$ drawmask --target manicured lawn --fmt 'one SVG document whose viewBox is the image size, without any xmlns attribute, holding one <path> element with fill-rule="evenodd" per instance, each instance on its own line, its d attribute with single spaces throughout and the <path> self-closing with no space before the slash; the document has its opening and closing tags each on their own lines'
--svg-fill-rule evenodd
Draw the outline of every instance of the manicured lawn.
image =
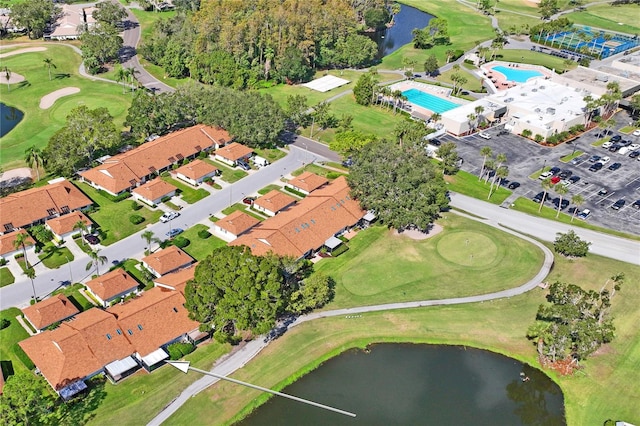
<svg viewBox="0 0 640 426">
<path fill-rule="evenodd" d="M 471 74 L 460 70 L 459 73 L 465 77 L 468 82 L 463 85 L 463 88 L 474 92 L 481 92 L 483 88 L 481 80 L 475 77 Z M 453 81 L 451 79 L 451 75 L 456 72 L 452 69 L 441 74 L 436 77 L 437 80 L 443 82 L 453 85 Z"/>
<path fill-rule="evenodd" d="M 272 163 L 286 156 L 287 152 L 283 150 L 279 149 L 267 149 L 253 148 L 256 155 L 260 156 L 266 159 L 271 163 Z"/>
<path fill-rule="evenodd" d="M 543 261 L 543 253 L 531 244 L 478 222 L 450 213 L 445 213 L 438 223 L 444 227 L 443 232 L 425 240 L 418 241 L 402 236 L 394 236 L 386 227 L 378 226 L 363 231 L 350 242 L 350 250 L 337 258 L 325 259 L 316 264 L 316 269 L 333 277 L 336 282 L 336 298 L 326 309 L 371 305 L 382 303 L 416 300 L 436 299 L 488 293 L 520 285 L 535 275 Z"/>
<path fill-rule="evenodd" d="M 395 138 L 393 133 L 396 125 L 400 122 L 406 119 L 402 113 L 398 112 L 394 115 L 393 110 L 374 106 L 365 107 L 356 103 L 352 93 L 330 102 L 330 112 L 340 119 L 343 115 L 349 115 L 353 117 L 353 128 L 368 134 L 374 134 L 381 138 L 386 138 L 393 141 Z M 314 126 L 313 139 L 319 140 L 326 143 L 332 141 L 335 135 L 335 129 L 328 129 L 320 130 L 318 126 Z M 310 127 L 303 129 L 301 134 L 308 137 L 310 132 Z"/>
<path fill-rule="evenodd" d="M 550 70 L 554 69 L 558 73 L 575 68 L 577 65 L 574 61 L 571 65 L 564 64 L 564 59 L 538 52 L 534 52 L 529 50 L 506 49 L 497 51 L 495 59 L 517 63 L 524 63 L 544 66 Z"/>
<path fill-rule="evenodd" d="M 11 272 L 8 267 L 4 267 L 0 268 L 0 287 L 4 287 L 4 286 L 12 284 L 15 282 L 15 278 Z"/>
<path fill-rule="evenodd" d="M 144 288 L 145 291 L 153 287 L 153 282 L 145 280 L 145 278 L 141 270 L 136 267 L 138 265 L 142 263 L 135 259 L 126 259 L 120 266 L 138 281 L 139 285 L 139 288 Z M 158 247 L 158 243 L 152 243 L 152 250 L 155 251 Z"/>
<path fill-rule="evenodd" d="M 225 246 L 226 242 L 212 235 L 205 239 L 203 239 L 198 236 L 198 232 L 202 230 L 209 230 L 209 228 L 201 224 L 197 224 L 187 230 L 181 235 L 191 241 L 190 244 L 186 247 L 183 250 L 189 254 L 190 256 L 199 261 L 204 260 L 207 256 L 211 254 L 213 249 Z"/>
<path fill-rule="evenodd" d="M 593 225 L 588 222 L 576 218 L 571 222 L 571 215 L 570 215 L 561 211 L 560 216 L 556 218 L 557 209 L 543 205 L 541 212 L 538 212 L 539 204 L 532 201 L 532 200 L 521 197 L 516 200 L 511 208 L 535 216 L 558 221 L 564 223 L 569 223 L 574 226 L 593 230 L 604 233 L 640 241 L 640 236 L 625 233 Z M 558 195 L 549 190 L 548 197 L 554 198 Z"/>
<path fill-rule="evenodd" d="M 511 194 L 513 192 L 501 186 L 496 189 L 494 184 L 494 190 L 489 200 L 487 200 L 491 184 L 491 178 L 487 184 L 484 180 L 478 181 L 478 177 L 465 171 L 459 170 L 456 175 L 450 176 L 445 176 L 445 181 L 447 182 L 449 190 L 473 197 L 479 199 L 486 200 L 494 204 L 501 205 Z"/>
<path fill-rule="evenodd" d="M 573 159 L 578 157 L 584 153 L 583 151 L 576 150 L 573 154 L 568 154 L 560 158 L 560 161 L 566 163 L 572 160 Z"/>
<path fill-rule="evenodd" d="M 440 0 L 436 2 L 426 2 L 422 0 L 402 0 L 401 3 L 417 8 L 433 15 L 447 20 L 451 44 L 436 46 L 430 49 L 415 49 L 411 43 L 406 45 L 384 58 L 378 69 L 403 69 L 403 58 L 409 58 L 417 61 L 416 70 L 420 71 L 424 70 L 423 64 L 428 56 L 434 53 L 442 66 L 446 61 L 446 51 L 459 49 L 465 51 L 474 47 L 476 43 L 494 38 L 495 34 L 491 26 L 489 17 L 474 11 L 465 4 L 450 0 Z"/>
<path fill-rule="evenodd" d="M 632 35 L 640 32 L 640 23 L 638 19 L 638 6 L 633 4 L 616 6 L 612 6 L 608 3 L 591 6 L 584 11 L 571 13 L 563 16 L 577 24 L 619 32 L 627 33 Z"/>
<path fill-rule="evenodd" d="M 105 425 L 130 425 L 145 424 L 153 418 L 159 411 L 193 382 L 203 376 L 193 373 L 187 374 L 181 373 L 173 367 L 166 365 L 154 371 L 150 374 L 140 371 L 123 381 L 115 385 L 108 382 L 105 387 L 106 396 L 97 409 L 91 413 L 94 417 L 90 424 Z M 215 361 L 231 349 L 230 345 L 222 345 L 214 342 L 200 347 L 191 354 L 187 355 L 184 359 L 190 361 L 192 366 L 202 369 L 210 369 Z"/>
<path fill-rule="evenodd" d="M 57 247 L 50 243 L 43 248 L 43 252 L 39 256 L 39 258 L 46 267 L 52 269 L 58 269 L 62 265 L 74 260 L 73 254 L 65 247 Z"/>
<path fill-rule="evenodd" d="M 18 342 L 30 337 L 27 331 L 17 322 L 16 317 L 22 314 L 18 308 L 10 308 L 0 312 L 0 318 L 9 320 L 12 323 L 7 328 L 0 330 L 0 359 L 2 363 L 2 369 L 5 374 L 5 380 L 8 373 L 12 374 L 14 372 L 27 371 L 27 368 L 14 353 L 14 345 Z"/>
<path fill-rule="evenodd" d="M 596 141 L 591 144 L 592 146 L 599 147 L 605 143 L 606 142 L 610 140 L 610 137 L 605 137 Z"/>
<path fill-rule="evenodd" d="M 532 323 L 539 305 L 545 302 L 546 291 L 535 289 L 523 295 L 484 303 L 433 307 L 362 314 L 361 318 L 332 317 L 305 323 L 290 330 L 231 377 L 281 390 L 285 383 L 313 369 L 323 361 L 349 348 L 362 347 L 374 342 L 407 342 L 472 346 L 502 353 L 535 366 L 539 366 L 534 345 L 525 338 L 526 330 Z M 640 281 L 640 268 L 610 259 L 590 255 L 586 258 L 569 261 L 558 257 L 548 281 L 559 279 L 599 291 L 607 278 L 618 272 L 625 272 L 627 284 L 614 300 L 613 312 L 617 334 L 616 340 L 590 359 L 582 363 L 584 370 L 574 376 L 562 377 L 546 371 L 564 390 L 568 426 L 601 425 L 604 419 L 613 418 L 638 423 L 637 399 L 640 389 L 637 379 L 637 367 L 640 354 L 640 333 L 636 325 L 640 322 L 640 287 L 628 284 Z M 266 397 L 256 391 L 221 381 L 188 401 L 182 408 L 164 424 L 171 425 L 197 424 L 202 418 L 215 419 L 215 424 L 229 424 L 234 416 L 244 408 L 249 410 Z M 465 280 L 475 280 L 475 274 L 468 274 Z"/>
<path fill-rule="evenodd" d="M 263 188 L 258 191 L 258 194 L 263 195 L 264 195 L 273 190 L 281 190 L 282 188 L 282 186 L 274 184 L 270 184 Z"/>
<path fill-rule="evenodd" d="M 636 130 L 637 130 L 637 128 L 632 126 L 625 126 L 619 129 L 619 131 L 620 133 L 629 134 Z"/>
<path fill-rule="evenodd" d="M 182 200 L 190 204 L 197 202 L 210 195 L 209 192 L 201 188 L 194 188 L 189 185 L 178 180 L 170 177 L 161 177 L 164 181 L 173 185 L 177 187 L 181 192 L 180 197 L 181 195 Z"/>
<path fill-rule="evenodd" d="M 13 73 L 24 75 L 26 82 L 11 85 L 11 91 L 7 90 L 7 84 L 0 85 L 0 95 L 4 103 L 17 108 L 25 113 L 23 120 L 9 133 L 2 138 L 0 164 L 7 170 L 24 165 L 24 153 L 27 148 L 34 145 L 39 148 L 45 148 L 51 136 L 65 124 L 67 116 L 74 107 L 85 105 L 90 108 L 106 107 L 114 118 L 117 127 L 121 127 L 126 117 L 131 100 L 131 95 L 123 95 L 119 85 L 90 80 L 79 76 L 78 69 L 82 58 L 70 48 L 52 43 L 45 43 L 46 51 L 26 53 L 2 59 L 2 68 L 7 67 Z M 66 87 L 76 87 L 81 89 L 79 93 L 61 98 L 49 109 L 43 110 L 39 106 L 42 97 L 52 92 Z M 57 68 L 51 70 L 53 79 L 49 81 L 48 72 L 42 61 L 47 58 L 52 58 Z M 30 43 L 23 47 L 32 47 L 38 45 Z"/>
<path fill-rule="evenodd" d="M 222 173 L 220 178 L 224 181 L 228 183 L 233 183 L 247 176 L 248 175 L 246 171 L 239 169 L 233 169 L 226 165 L 218 161 L 206 159 L 204 161 L 218 168 Z"/>
<path fill-rule="evenodd" d="M 240 203 L 236 203 L 222 210 L 223 215 L 228 215 L 236 211 L 240 211 L 249 215 L 261 221 L 265 220 L 266 216 L 259 214 L 253 210 L 249 209 L 245 204 Z"/>
<path fill-rule="evenodd" d="M 300 175 L 304 172 L 310 172 L 318 175 L 323 176 L 329 180 L 333 180 L 341 175 L 345 175 L 347 173 L 342 173 L 331 170 L 323 167 L 314 163 L 313 164 L 309 164 L 303 167 L 292 172 L 291 175 L 295 177 Z"/>
<path fill-rule="evenodd" d="M 79 291 L 85 287 L 81 283 L 77 283 L 72 285 L 58 290 L 52 293 L 52 295 L 63 294 L 82 312 L 96 306 Z"/>
<path fill-rule="evenodd" d="M 93 187 L 81 182 L 76 185 L 90 198 L 99 206 L 98 212 L 88 214 L 100 227 L 101 240 L 101 244 L 108 245 L 127 237 L 141 230 L 148 224 L 157 221 L 162 214 L 160 210 L 152 211 L 145 207 L 135 212 L 132 210 L 130 200 L 125 200 L 118 203 L 114 203 L 101 195 Z M 132 214 L 136 214 L 145 218 L 145 221 L 137 225 L 132 224 L 129 219 Z"/>
<path fill-rule="evenodd" d="M 352 89 L 358 79 L 364 72 L 352 70 L 329 70 L 327 71 L 318 71 L 313 78 L 319 78 L 326 75 L 330 75 L 349 80 L 350 83 L 324 93 L 319 92 L 300 85 L 293 85 L 281 84 L 266 88 L 260 89 L 259 92 L 271 95 L 276 102 L 282 106 L 286 106 L 288 96 L 293 95 L 302 95 L 307 97 L 309 107 L 313 106 L 336 95 Z M 381 83 L 400 79 L 401 76 L 389 73 L 379 73 L 379 79 Z"/>
</svg>

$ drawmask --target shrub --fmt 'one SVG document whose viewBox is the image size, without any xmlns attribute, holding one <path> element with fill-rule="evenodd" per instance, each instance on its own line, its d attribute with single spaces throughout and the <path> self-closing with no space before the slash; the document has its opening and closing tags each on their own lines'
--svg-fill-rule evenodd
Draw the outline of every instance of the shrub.
<svg viewBox="0 0 640 426">
<path fill-rule="evenodd" d="M 531 137 L 532 133 L 533 132 L 529 129 L 524 129 L 521 134 L 522 134 L 522 136 L 527 138 Z"/>
<path fill-rule="evenodd" d="M 331 252 L 331 256 L 334 257 L 336 257 L 340 255 L 349 250 L 349 248 L 346 244 L 342 244 L 339 246 Z"/>
<path fill-rule="evenodd" d="M 195 350 L 195 346 L 190 343 L 183 343 L 177 342 L 179 343 L 174 343 L 168 346 L 168 350 L 171 360 L 175 360 L 179 359 Z"/>
<path fill-rule="evenodd" d="M 208 153 L 204 151 L 202 151 L 198 154 L 198 158 L 201 159 L 206 159 L 208 155 Z"/>
<path fill-rule="evenodd" d="M 19 260 L 23 258 L 24 257 L 24 253 L 20 252 L 22 253 L 18 253 L 13 257 L 17 260 Z"/>
<path fill-rule="evenodd" d="M 136 225 L 141 223 L 144 222 L 145 218 L 139 215 L 134 214 L 129 217 L 130 222 Z"/>
<path fill-rule="evenodd" d="M 536 134 L 534 138 L 535 141 L 539 143 L 543 141 L 544 139 L 544 137 L 542 135 L 538 134 Z"/>
<path fill-rule="evenodd" d="M 198 237 L 202 239 L 206 239 L 208 238 L 212 235 L 208 230 L 204 229 L 198 232 Z"/>
<path fill-rule="evenodd" d="M 122 201 L 131 197 L 131 193 L 129 192 L 125 192 L 116 196 L 114 196 L 111 194 L 101 189 L 97 189 L 98 193 L 113 202 L 118 202 Z"/>
<path fill-rule="evenodd" d="M 34 226 L 30 228 L 31 233 L 39 243 L 45 244 L 53 239 L 53 235 L 52 231 L 47 228 L 42 224 Z"/>
<path fill-rule="evenodd" d="M 591 242 L 581 240 L 573 230 L 569 230 L 567 233 L 559 233 L 554 243 L 554 249 L 556 252 L 568 257 L 583 257 L 587 255 Z"/>
<path fill-rule="evenodd" d="M 173 164 L 172 167 L 173 170 L 175 170 L 179 168 L 181 166 L 178 164 Z"/>
<path fill-rule="evenodd" d="M 133 211 L 137 211 L 141 209 L 142 209 L 143 206 L 137 202 L 136 201 L 132 201 L 131 203 L 131 207 Z"/>
<path fill-rule="evenodd" d="M 184 237 L 180 236 L 179 236 L 173 239 L 173 245 L 174 245 L 180 248 L 184 248 L 190 245 L 190 240 Z"/>
<path fill-rule="evenodd" d="M 32 370 L 35 369 L 35 366 L 31 360 L 17 343 L 15 343 L 12 347 L 11 349 L 14 354 L 25 366 L 28 370 Z"/>
<path fill-rule="evenodd" d="M 165 203 L 171 200 L 172 197 L 168 196 L 165 196 L 161 198 L 161 202 Z"/>
<path fill-rule="evenodd" d="M 328 172 L 326 176 L 328 178 L 326 179 L 332 180 L 337 178 L 341 176 L 341 174 L 337 172 Z"/>
<path fill-rule="evenodd" d="M 0 330 L 4 329 L 10 326 L 11 324 L 10 320 L 6 319 L 7 318 L 2 318 L 0 321 Z"/>
<path fill-rule="evenodd" d="M 169 177 L 170 175 L 171 174 L 167 171 L 165 171 L 161 173 L 160 176 L 163 177 Z"/>
<path fill-rule="evenodd" d="M 2 258 L 0 258 L 0 266 L 5 266 L 7 263 L 6 259 Z"/>
</svg>

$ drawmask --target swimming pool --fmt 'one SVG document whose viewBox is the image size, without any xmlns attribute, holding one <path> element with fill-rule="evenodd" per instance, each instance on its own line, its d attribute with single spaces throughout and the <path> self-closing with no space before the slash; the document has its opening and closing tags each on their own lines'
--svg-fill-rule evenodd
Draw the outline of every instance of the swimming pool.
<svg viewBox="0 0 640 426">
<path fill-rule="evenodd" d="M 408 101 L 436 113 L 442 113 L 455 108 L 459 106 L 459 105 L 428 93 L 413 88 L 402 92 L 404 96 L 407 96 Z"/>
<path fill-rule="evenodd" d="M 502 66 L 495 66 L 491 70 L 499 72 L 505 76 L 507 80 L 520 83 L 524 83 L 531 78 L 536 77 L 544 76 L 544 74 L 539 71 L 535 70 L 522 69 L 514 68 L 510 68 Z"/>
</svg>

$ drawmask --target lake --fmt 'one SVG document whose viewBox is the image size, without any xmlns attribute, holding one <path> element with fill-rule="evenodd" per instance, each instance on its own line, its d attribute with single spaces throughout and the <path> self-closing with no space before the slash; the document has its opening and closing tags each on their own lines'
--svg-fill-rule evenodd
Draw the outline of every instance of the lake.
<svg viewBox="0 0 640 426">
<path fill-rule="evenodd" d="M 273 397 L 239 424 L 245 426 L 270 425 L 532 425 L 565 425 L 563 396 L 559 387 L 540 371 L 518 361 L 492 352 L 456 346 L 397 344 L 377 344 L 370 347 L 370 353 L 360 350 L 351 350 L 329 360 L 282 391 L 296 396 L 358 414 L 355 419 L 279 397 Z"/>
<path fill-rule="evenodd" d="M 0 103 L 0 137 L 4 136 L 8 133 L 21 121 L 25 114 L 20 110 L 14 107 L 9 106 L 1 102 Z"/>
<path fill-rule="evenodd" d="M 378 44 L 378 59 L 390 54 L 404 45 L 412 42 L 413 38 L 412 31 L 416 28 L 422 29 L 428 25 L 433 16 L 410 6 L 402 5 L 400 11 L 394 18 L 395 23 L 391 28 L 368 35 Z"/>
</svg>

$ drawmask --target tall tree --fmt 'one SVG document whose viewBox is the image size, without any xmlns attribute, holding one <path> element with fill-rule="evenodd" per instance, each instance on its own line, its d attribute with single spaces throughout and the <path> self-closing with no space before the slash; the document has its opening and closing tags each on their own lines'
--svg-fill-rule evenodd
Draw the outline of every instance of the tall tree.
<svg viewBox="0 0 640 426">
<path fill-rule="evenodd" d="M 575 206 L 571 219 L 572 222 L 580 208 L 583 204 L 584 204 L 585 200 L 583 196 L 579 194 L 575 194 L 572 198 L 572 202 Z"/>
<path fill-rule="evenodd" d="M 88 271 L 95 267 L 96 275 L 100 275 L 99 270 L 99 266 L 107 263 L 108 259 L 105 255 L 100 255 L 100 248 L 95 250 L 91 250 L 87 253 L 91 259 L 89 263 L 86 266 L 86 270 Z"/>
<path fill-rule="evenodd" d="M 56 69 L 57 67 L 51 58 L 46 58 L 43 60 L 45 68 L 49 69 L 48 70 L 49 79 L 50 81 L 52 80 L 51 69 L 52 68 Z"/>
<path fill-rule="evenodd" d="M 543 196 L 539 206 L 538 212 L 540 212 L 545 201 L 547 197 L 547 194 L 552 185 L 550 180 L 549 178 L 542 180 L 541 184 L 543 191 Z"/>
<path fill-rule="evenodd" d="M 150 255 L 151 251 L 151 246 L 152 242 L 160 243 L 158 242 L 160 242 L 158 238 L 156 238 L 154 234 L 151 230 L 147 230 L 141 234 L 141 238 L 145 240 L 146 242 L 147 248 L 146 250 Z"/>
<path fill-rule="evenodd" d="M 455 174 L 458 170 L 458 164 L 459 158 L 456 147 L 455 143 L 451 142 L 444 142 L 437 150 L 436 155 L 442 160 L 443 174 L 450 175 Z"/>
<path fill-rule="evenodd" d="M 26 28 L 30 39 L 41 39 L 48 24 L 53 21 L 60 10 L 54 3 L 48 0 L 28 0 L 30 1 L 19 2 L 11 5 L 11 18 L 18 26 Z"/>
<path fill-rule="evenodd" d="M 202 323 L 204 328 L 216 330 L 214 336 L 219 341 L 234 340 L 238 332 L 246 330 L 258 334 L 265 333 L 275 325 L 276 315 L 283 306 L 281 291 L 283 276 L 280 272 L 278 263 L 272 256 L 260 257 L 252 255 L 247 247 L 223 247 L 214 250 L 213 254 L 200 262 L 196 269 L 194 279 L 188 282 L 185 292 L 186 306 L 190 313 L 190 317 Z"/>
<path fill-rule="evenodd" d="M 343 157 L 349 155 L 376 140 L 375 134 L 365 134 L 362 132 L 355 130 L 348 130 L 336 134 L 333 140 L 329 143 L 329 148 L 333 151 L 340 153 Z"/>
<path fill-rule="evenodd" d="M 121 82 L 122 84 L 123 94 L 125 94 L 125 86 L 128 75 L 128 72 L 120 65 L 119 64 L 116 68 L 116 73 L 115 77 L 117 82 Z"/>
<path fill-rule="evenodd" d="M 564 197 L 568 192 L 568 188 L 564 185 L 557 184 L 555 188 L 556 193 L 558 193 L 559 197 L 559 201 L 556 214 L 556 218 L 560 217 L 559 216 L 560 211 L 562 207 L 562 202 Z"/>
<path fill-rule="evenodd" d="M 29 264 L 26 251 L 26 245 L 29 241 L 29 235 L 26 230 L 20 230 L 16 236 L 14 240 L 13 245 L 16 250 L 22 249 L 24 261 L 25 261 L 26 268 L 30 268 Z"/>
<path fill-rule="evenodd" d="M 308 98 L 304 95 L 296 94 L 294 95 L 289 95 L 287 98 L 287 105 L 284 112 L 285 116 L 292 122 L 297 126 L 307 126 L 309 119 L 309 112 Z"/>
<path fill-rule="evenodd" d="M 426 75 L 434 75 L 439 68 L 437 57 L 433 54 L 432 54 L 428 56 L 423 65 L 425 70 Z"/>
<path fill-rule="evenodd" d="M 30 146 L 25 152 L 25 160 L 28 166 L 35 168 L 37 176 L 37 181 L 41 180 L 40 179 L 39 171 L 40 167 L 44 166 L 44 159 L 42 151 L 34 145 Z"/>
<path fill-rule="evenodd" d="M 376 141 L 369 144 L 366 149 L 355 152 L 353 156 L 354 163 L 347 178 L 352 189 L 352 195 L 359 201 L 363 208 L 375 210 L 380 220 L 388 226 L 401 230 L 413 227 L 425 230 L 439 215 L 440 211 L 448 206 L 447 191 L 442 176 L 430 162 L 425 159 L 424 149 L 418 144 L 406 144 L 402 147 L 383 141 Z"/>
<path fill-rule="evenodd" d="M 13 425 L 38 425 L 55 423 L 54 409 L 55 401 L 43 377 L 28 371 L 18 371 L 13 375 L 8 377 L 3 390 L 3 394 L 0 398 L 1 412 L 4 424 Z"/>
<path fill-rule="evenodd" d="M 571 229 L 565 233 L 558 233 L 554 243 L 554 249 L 556 252 L 568 257 L 583 257 L 587 255 L 591 242 L 581 240 L 577 234 Z"/>
<path fill-rule="evenodd" d="M 38 299 L 35 288 L 34 280 L 36 277 L 36 273 L 34 268 L 28 264 L 26 264 L 26 266 L 24 270 L 24 275 L 26 275 L 30 280 L 33 294 L 32 297 L 35 302 L 38 302 Z M 26 257 L 25 260 L 26 262 Z"/>
<path fill-rule="evenodd" d="M 483 158 L 483 160 L 480 174 L 478 180 L 480 181 L 485 172 L 485 166 L 488 158 L 492 157 L 493 153 L 492 149 L 488 146 L 483 146 L 480 150 L 480 154 Z"/>
<path fill-rule="evenodd" d="M 11 74 L 12 76 L 11 70 L 7 67 L 5 66 L 3 71 L 7 86 L 8 92 L 10 92 L 10 88 Z"/>
<path fill-rule="evenodd" d="M 118 57 L 118 53 L 123 45 L 123 40 L 120 36 L 118 31 L 112 24 L 103 23 L 89 29 L 82 34 L 81 39 L 82 42 L 81 47 L 82 55 L 88 70 L 92 74 L 97 73 L 104 64 Z"/>
<path fill-rule="evenodd" d="M 107 1 L 101 1 L 95 5 L 96 10 L 92 13 L 93 18 L 97 20 L 100 24 L 108 24 L 112 26 L 117 27 L 122 20 L 127 17 L 127 13 L 123 7 L 118 3 Z"/>
<path fill-rule="evenodd" d="M 80 230 L 82 243 L 85 245 L 85 237 L 84 239 L 85 234 L 88 230 L 88 228 L 84 220 L 79 220 L 73 225 L 73 230 L 77 230 L 76 229 Z"/>
<path fill-rule="evenodd" d="M 301 283 L 300 288 L 292 293 L 289 308 L 292 312 L 299 313 L 303 313 L 323 306 L 330 301 L 333 295 L 333 283 L 329 277 L 319 272 L 316 272 Z"/>
</svg>

